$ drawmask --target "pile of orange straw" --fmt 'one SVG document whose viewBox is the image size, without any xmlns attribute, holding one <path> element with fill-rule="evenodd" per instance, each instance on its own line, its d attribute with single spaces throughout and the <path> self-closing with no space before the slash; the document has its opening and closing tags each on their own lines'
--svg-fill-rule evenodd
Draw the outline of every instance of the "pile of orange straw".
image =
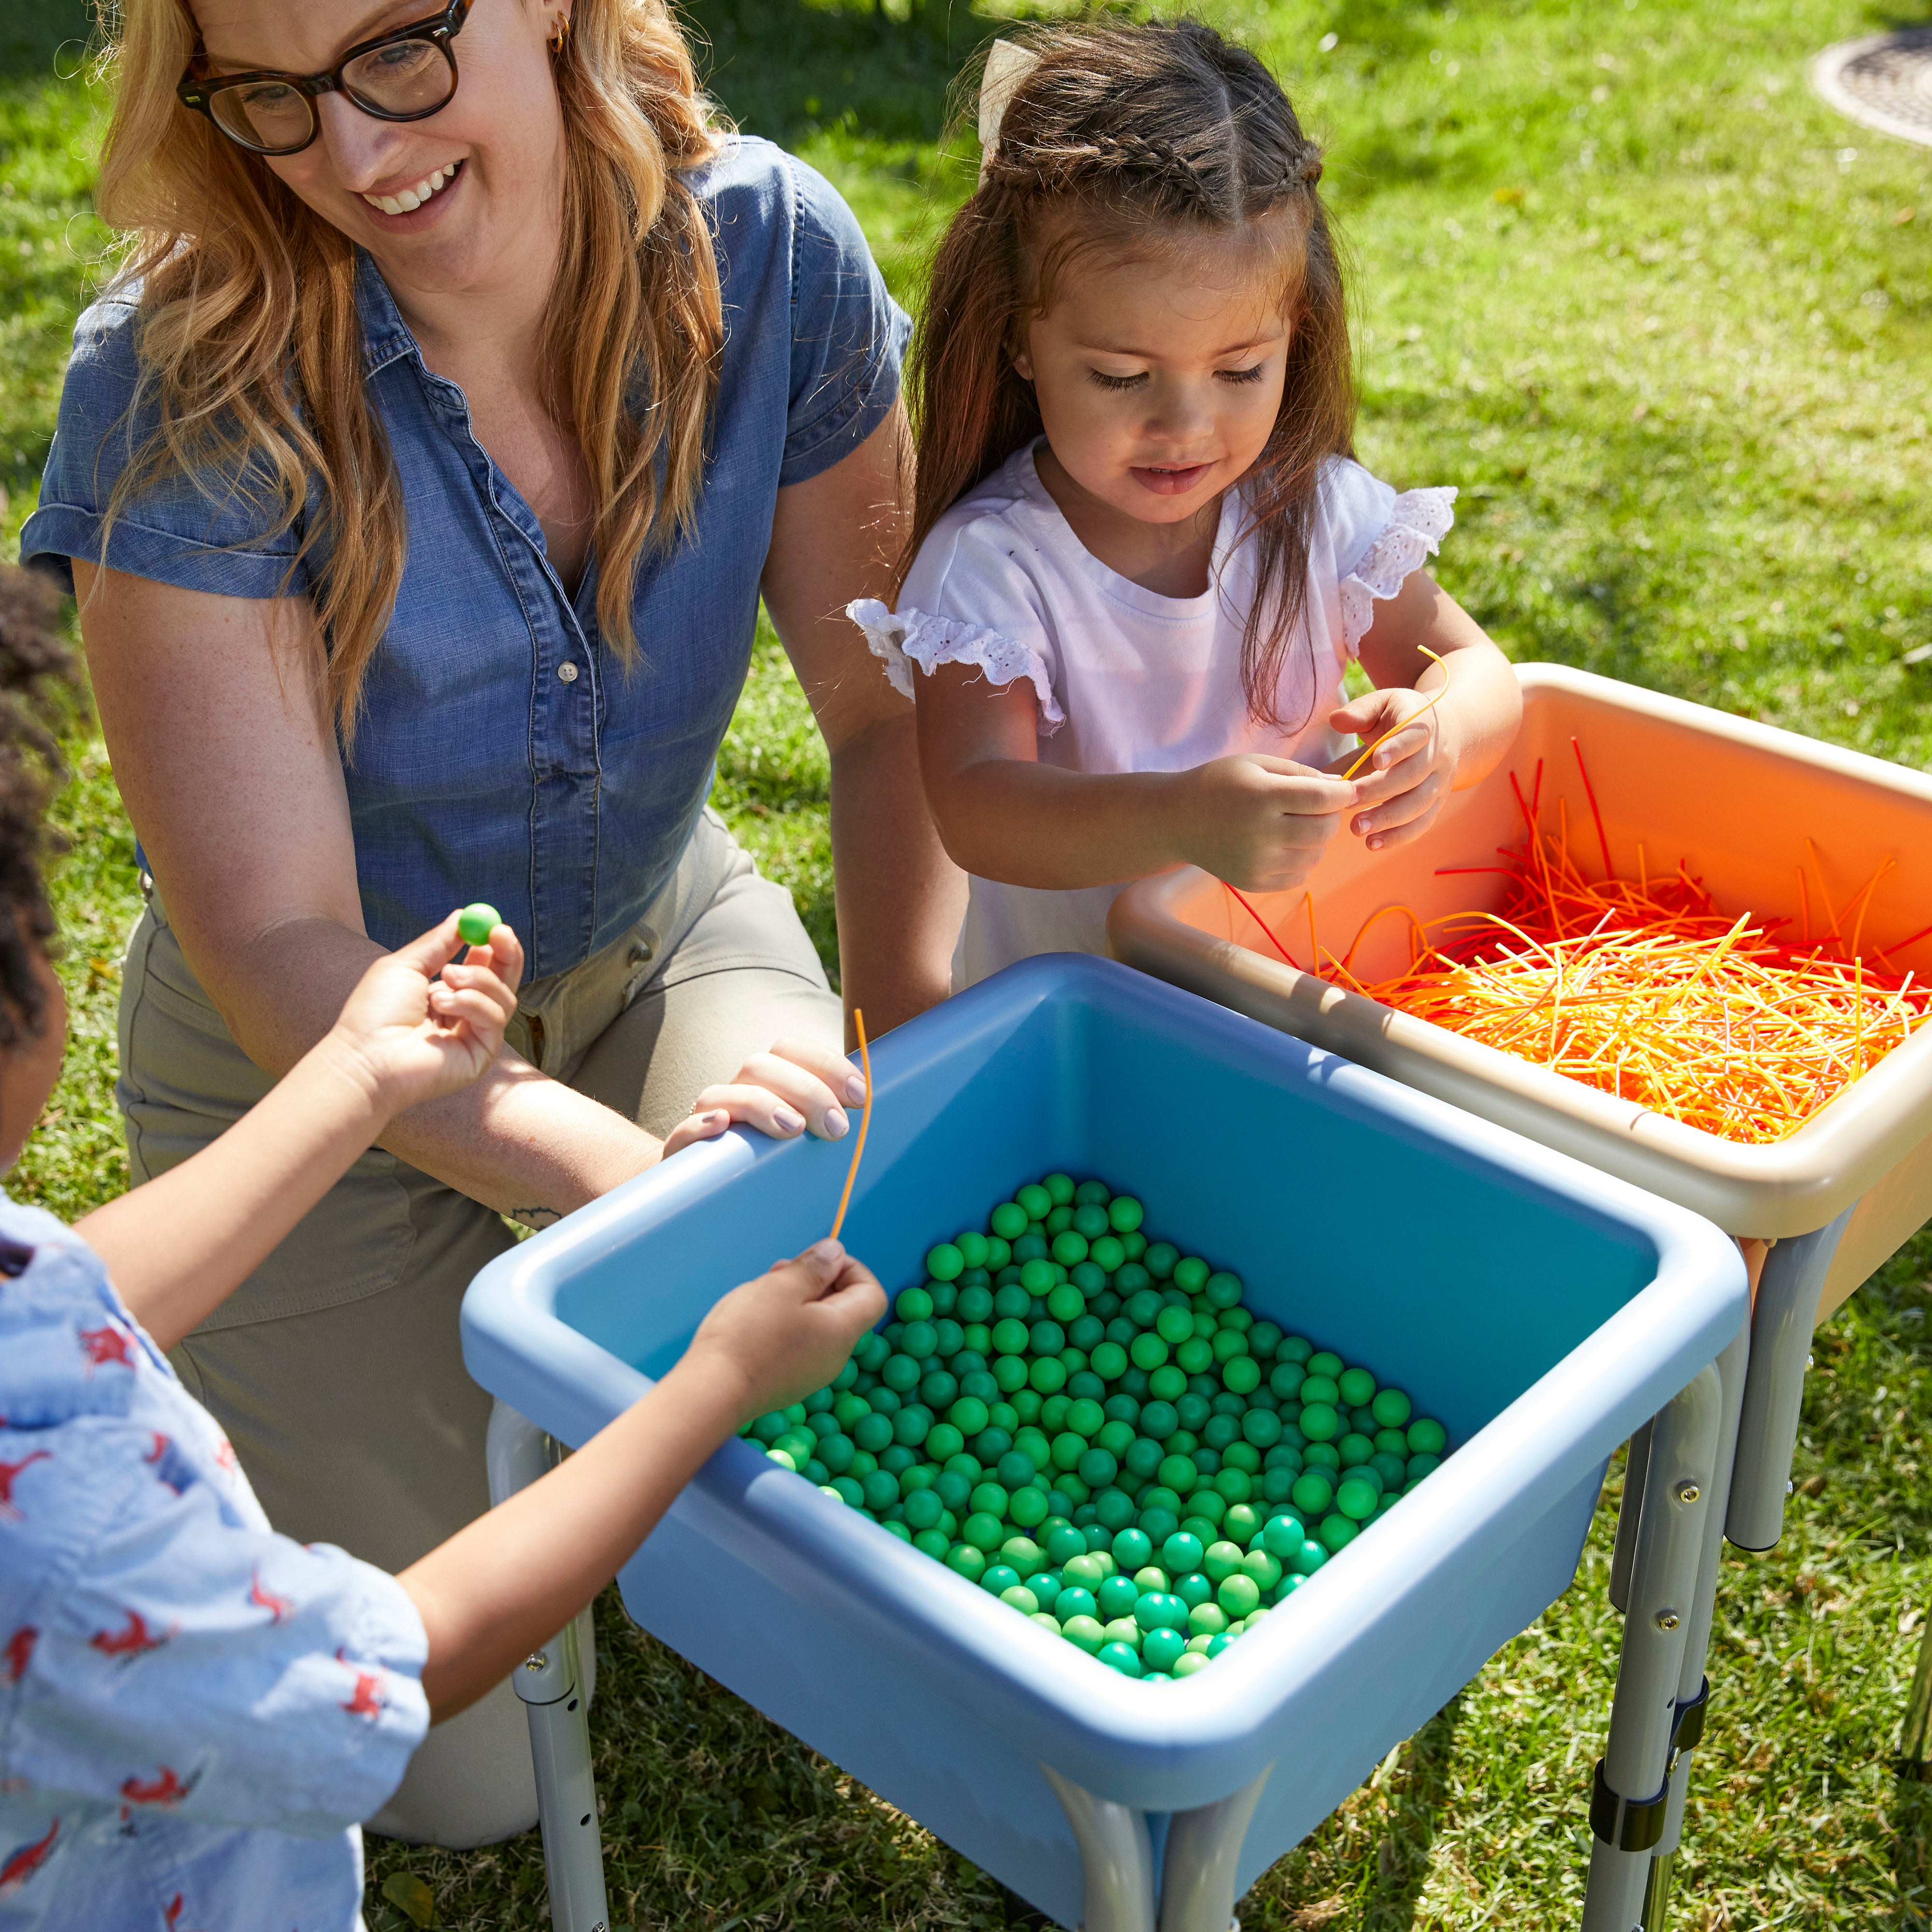
<svg viewBox="0 0 1932 1932">
<path fill-rule="evenodd" d="M 1683 868 L 1652 877 L 1641 846 L 1636 882 L 1615 876 L 1587 770 L 1583 770 L 1605 875 L 1592 882 L 1570 849 L 1566 812 L 1553 834 L 1540 823 L 1540 764 L 1529 800 L 1511 776 L 1525 825 L 1522 844 L 1502 851 L 1502 866 L 1439 869 L 1502 872 L 1508 883 L 1502 910 L 1412 920 L 1412 965 L 1395 977 L 1364 983 L 1349 970 L 1362 936 L 1322 974 L 1379 1001 L 1724 1138 L 1760 1145 L 1784 1138 L 1912 1033 L 1932 1012 L 1932 991 L 1896 971 L 1882 950 L 1860 952 L 1865 918 L 1891 860 L 1836 910 L 1819 880 L 1824 929 L 1813 937 L 1809 881 L 1798 868 L 1800 922 L 1720 912 L 1702 883 Z M 1892 942 L 1897 950 L 1926 935 Z"/>
</svg>

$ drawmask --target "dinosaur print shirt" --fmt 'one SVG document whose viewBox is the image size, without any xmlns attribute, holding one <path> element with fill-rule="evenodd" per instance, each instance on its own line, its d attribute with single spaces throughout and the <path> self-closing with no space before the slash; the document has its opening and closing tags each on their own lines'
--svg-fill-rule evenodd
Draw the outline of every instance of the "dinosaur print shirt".
<svg viewBox="0 0 1932 1932">
<path fill-rule="evenodd" d="M 0 1198 L 0 1932 L 351 1932 L 361 1924 L 362 1820 L 392 1795 L 428 1725 L 420 1677 L 428 1642 L 414 1606 L 395 1579 L 331 1546 L 304 1546 L 272 1532 L 215 1420 L 191 1398 L 115 1291 L 98 1256 L 53 1216 Z"/>
</svg>

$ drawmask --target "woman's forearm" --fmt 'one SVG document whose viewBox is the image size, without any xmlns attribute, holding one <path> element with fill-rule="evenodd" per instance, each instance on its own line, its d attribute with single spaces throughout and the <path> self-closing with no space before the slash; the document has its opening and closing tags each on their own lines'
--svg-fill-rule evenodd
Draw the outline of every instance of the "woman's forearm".
<svg viewBox="0 0 1932 1932">
<path fill-rule="evenodd" d="M 398 1113 L 379 1136 L 382 1147 L 481 1203 L 535 1226 L 546 1225 L 651 1166 L 661 1156 L 662 1144 L 620 1114 L 571 1090 L 506 1051 L 484 1076 L 458 1094 Z M 232 949 L 203 982 L 243 1052 L 272 1075 L 281 1076 L 326 1034 L 364 971 L 382 949 L 335 921 L 314 916 L 286 923 Z"/>
<path fill-rule="evenodd" d="M 832 758 L 831 819 L 842 979 L 847 1011 L 862 1007 L 870 1033 L 876 1035 L 945 999 L 950 989 L 950 959 L 965 907 L 966 881 L 946 854 L 926 804 L 920 772 L 915 720 L 909 710 L 880 721 L 842 743 Z"/>
</svg>

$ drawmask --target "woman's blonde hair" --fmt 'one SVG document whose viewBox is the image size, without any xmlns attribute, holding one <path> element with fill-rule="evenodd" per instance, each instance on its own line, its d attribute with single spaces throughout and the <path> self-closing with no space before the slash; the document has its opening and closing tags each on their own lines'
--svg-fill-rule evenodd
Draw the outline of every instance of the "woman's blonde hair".
<svg viewBox="0 0 1932 1932">
<path fill-rule="evenodd" d="M 97 197 L 102 216 L 126 236 L 121 273 L 140 278 L 140 407 L 156 409 L 159 427 L 117 482 L 106 512 L 109 525 L 157 476 L 172 470 L 267 493 L 283 532 L 314 502 L 296 561 L 308 572 L 328 658 L 328 690 L 345 742 L 352 742 L 363 677 L 388 621 L 405 563 L 406 511 L 387 440 L 365 395 L 353 244 L 287 189 L 265 164 L 178 104 L 174 91 L 197 45 L 188 0 L 123 0 L 106 60 L 118 83 Z M 681 172 L 715 153 L 718 140 L 682 35 L 664 0 L 575 0 L 572 28 L 554 60 L 567 146 L 562 250 L 544 322 L 539 363 L 555 375 L 550 406 L 578 436 L 595 488 L 598 628 L 627 664 L 638 656 L 630 611 L 636 573 L 647 545 L 668 545 L 690 526 L 700 487 L 722 336 L 721 292 L 706 211 Z"/>
<path fill-rule="evenodd" d="M 1274 245 L 1257 258 L 1278 286 L 1292 327 L 1283 395 L 1271 435 L 1244 484 L 1256 558 L 1256 592 L 1244 620 L 1242 672 L 1249 710 L 1258 722 L 1280 725 L 1276 693 L 1305 610 L 1311 538 L 1324 460 L 1352 453 L 1355 401 L 1341 259 L 1317 189 L 1322 163 L 1284 92 L 1261 61 L 1199 22 L 1184 20 L 1027 29 L 1013 38 L 1034 59 L 1010 94 L 980 181 L 940 243 L 908 368 L 918 454 L 914 527 L 897 565 L 896 592 L 928 535 L 958 497 L 1043 432 L 1036 398 L 1012 361 L 1031 320 L 1051 309 L 1057 279 L 1084 252 L 1124 255 L 1216 238 L 1256 235 Z"/>
</svg>

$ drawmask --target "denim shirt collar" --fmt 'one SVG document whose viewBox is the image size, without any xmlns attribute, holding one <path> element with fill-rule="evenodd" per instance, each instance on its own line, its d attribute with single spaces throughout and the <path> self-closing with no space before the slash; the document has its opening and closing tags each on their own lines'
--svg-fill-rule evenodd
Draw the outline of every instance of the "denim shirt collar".
<svg viewBox="0 0 1932 1932">
<path fill-rule="evenodd" d="M 372 256 L 359 246 L 356 250 L 356 298 L 364 342 L 364 370 L 366 379 L 401 357 L 412 356 L 421 362 L 421 351 Z"/>
</svg>

